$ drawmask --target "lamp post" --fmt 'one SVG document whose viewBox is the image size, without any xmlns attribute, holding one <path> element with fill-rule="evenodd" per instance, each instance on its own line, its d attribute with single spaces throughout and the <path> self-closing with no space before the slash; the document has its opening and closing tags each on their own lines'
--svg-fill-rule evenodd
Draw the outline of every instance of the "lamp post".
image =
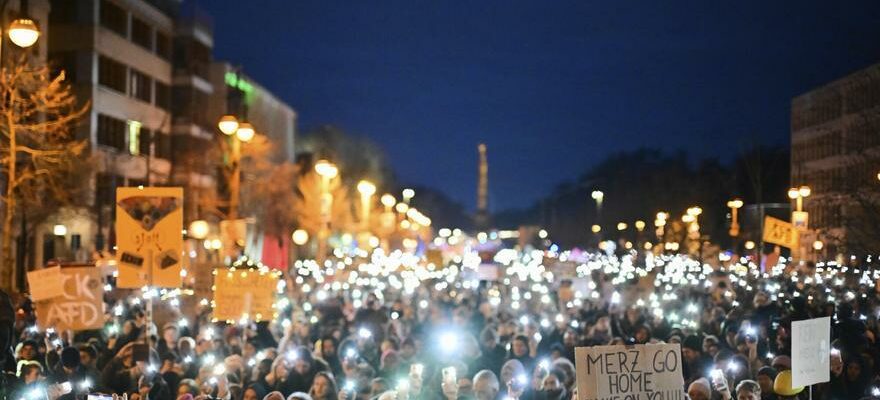
<svg viewBox="0 0 880 400">
<path fill-rule="evenodd" d="M 795 211 L 792 212 L 791 220 L 796 229 L 803 231 L 807 229 L 808 219 L 808 213 L 803 210 L 804 198 L 811 196 L 811 189 L 807 186 L 801 186 L 798 188 L 790 188 L 788 191 L 788 195 L 790 199 L 795 200 L 796 204 Z"/>
<path fill-rule="evenodd" d="M 10 272 L 0 274 L 0 289 L 10 289 L 14 287 L 20 273 L 24 271 L 23 255 L 13 258 L 11 245 L 14 214 L 16 209 L 16 194 L 17 168 L 18 164 L 17 155 L 19 151 L 16 130 L 11 125 L 7 130 L 8 139 L 6 163 L 7 167 L 6 176 L 6 197 L 5 212 L 2 229 L 3 233 L 2 248 L 2 261 L 13 265 L 4 265 Z M 27 16 L 27 3 L 22 1 L 21 16 L 13 21 L 6 31 L 12 43 L 22 48 L 28 48 L 35 44 L 41 34 L 35 22 Z M 3 1 L 0 11 L 0 20 L 5 23 L 6 10 L 5 9 L 6 1 Z M 2 56 L 2 24 L 0 24 L 0 69 L 3 69 Z M 12 120 L 20 120 L 21 116 L 13 116 Z M 18 114 L 18 109 L 13 107 L 14 113 Z"/>
<path fill-rule="evenodd" d="M 337 166 L 329 161 L 321 159 L 315 165 L 315 170 L 321 178 L 321 201 L 320 205 L 321 225 L 318 241 L 318 252 L 317 257 L 319 265 L 323 265 L 323 261 L 326 254 L 327 241 L 329 237 L 333 197 L 329 189 L 330 183 L 339 173 Z"/>
<path fill-rule="evenodd" d="M 702 252 L 703 242 L 701 236 L 698 216 L 701 215 L 703 210 L 698 206 L 687 208 L 686 213 L 682 218 L 682 221 L 688 223 L 688 227 L 687 238 L 694 240 L 698 240 L 698 258 L 702 263 Z"/>
<path fill-rule="evenodd" d="M 252 125 L 246 122 L 239 122 L 237 118 L 233 115 L 224 115 L 218 122 L 218 128 L 222 133 L 230 138 L 231 144 L 231 160 L 232 174 L 229 181 L 230 198 L 229 199 L 229 211 L 227 215 L 227 219 L 235 221 L 238 217 L 238 211 L 240 192 L 240 188 L 241 170 L 240 166 L 241 156 L 241 144 L 250 142 L 255 137 L 255 131 Z"/>
<path fill-rule="evenodd" d="M 595 201 L 596 205 L 597 215 L 597 220 L 601 212 L 601 208 L 603 203 L 604 198 L 604 194 L 602 191 L 598 190 L 594 190 L 591 194 L 592 199 Z"/>
<path fill-rule="evenodd" d="M 738 221 L 738 209 L 743 206 L 743 201 L 739 199 L 735 199 L 727 202 L 727 207 L 731 208 L 731 225 L 729 231 L 729 235 L 732 237 L 736 237 L 739 235 L 740 229 Z"/>
<path fill-rule="evenodd" d="M 376 191 L 376 187 L 372 182 L 365 180 L 360 180 L 357 185 L 357 189 L 361 196 L 361 208 L 362 216 L 361 216 L 362 232 L 369 232 L 369 222 L 371 210 L 371 200 Z"/>
<path fill-rule="evenodd" d="M 403 202 L 408 205 L 410 204 L 410 200 L 415 196 L 415 192 L 413 189 L 409 188 L 405 188 L 402 192 Z"/>
</svg>

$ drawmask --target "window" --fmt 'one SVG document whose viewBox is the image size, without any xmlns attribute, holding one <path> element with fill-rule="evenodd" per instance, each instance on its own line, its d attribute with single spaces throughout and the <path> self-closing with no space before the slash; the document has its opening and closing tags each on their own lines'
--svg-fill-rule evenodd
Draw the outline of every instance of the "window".
<svg viewBox="0 0 880 400">
<path fill-rule="evenodd" d="M 124 37 L 127 37 L 128 19 L 126 11 L 111 1 L 107 0 L 102 0 L 100 7 L 100 24 L 104 27 Z"/>
<path fill-rule="evenodd" d="M 153 140 L 153 131 L 142 127 L 140 130 L 139 141 L 139 154 L 148 158 L 151 154 L 151 148 Z"/>
<path fill-rule="evenodd" d="M 153 38 L 151 26 L 144 21 L 136 17 L 132 17 L 131 32 L 131 40 L 135 43 L 151 51 L 153 48 Z"/>
<path fill-rule="evenodd" d="M 170 61 L 172 58 L 172 45 L 170 35 L 157 31 L 156 34 L 156 40 L 155 53 L 159 56 L 165 59 Z"/>
<path fill-rule="evenodd" d="M 171 159 L 171 135 L 159 132 L 155 132 L 153 136 L 154 142 L 154 157 L 169 160 Z"/>
<path fill-rule="evenodd" d="M 103 56 L 99 56 L 99 84 L 122 93 L 126 93 L 126 66 L 107 57 Z"/>
<path fill-rule="evenodd" d="M 125 150 L 126 134 L 126 122 L 103 114 L 98 114 L 97 128 L 98 144 L 111 147 L 120 150 Z"/>
<path fill-rule="evenodd" d="M 130 81 L 130 89 L 129 93 L 131 96 L 148 103 L 152 102 L 152 79 L 145 74 L 131 68 L 130 73 L 131 76 Z"/>
<path fill-rule="evenodd" d="M 127 123 L 127 135 L 128 149 L 130 154 L 135 155 L 139 155 L 141 148 L 140 138 L 141 134 L 141 128 L 142 124 L 138 121 L 129 120 Z"/>
<path fill-rule="evenodd" d="M 169 86 L 157 80 L 155 83 L 155 92 L 154 103 L 157 107 L 165 110 L 170 112 L 171 96 L 171 90 Z"/>
</svg>

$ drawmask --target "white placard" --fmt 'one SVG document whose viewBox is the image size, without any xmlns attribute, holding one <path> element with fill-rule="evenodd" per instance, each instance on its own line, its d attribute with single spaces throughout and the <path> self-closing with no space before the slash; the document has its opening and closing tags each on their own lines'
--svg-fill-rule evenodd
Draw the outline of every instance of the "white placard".
<svg viewBox="0 0 880 400">
<path fill-rule="evenodd" d="M 830 381 L 830 317 L 826 317 L 792 322 L 792 387 L 804 387 L 814 384 Z"/>
</svg>

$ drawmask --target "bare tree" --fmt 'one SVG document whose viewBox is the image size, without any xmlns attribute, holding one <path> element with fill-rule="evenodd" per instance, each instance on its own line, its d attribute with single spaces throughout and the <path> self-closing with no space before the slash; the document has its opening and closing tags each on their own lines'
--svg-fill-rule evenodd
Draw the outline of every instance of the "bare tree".
<svg viewBox="0 0 880 400">
<path fill-rule="evenodd" d="M 64 178 L 84 160 L 87 142 L 75 140 L 73 130 L 76 123 L 87 111 L 88 105 L 79 105 L 69 85 L 65 83 L 63 71 L 54 77 L 47 65 L 36 65 L 22 61 L 0 70 L 0 157 L 5 187 L 1 199 L 5 207 L 0 250 L 2 254 L 2 265 L 0 271 L 0 288 L 11 290 L 16 255 L 12 252 L 13 224 L 19 202 L 25 195 L 29 198 L 44 196 L 61 199 L 66 198 Z"/>
</svg>

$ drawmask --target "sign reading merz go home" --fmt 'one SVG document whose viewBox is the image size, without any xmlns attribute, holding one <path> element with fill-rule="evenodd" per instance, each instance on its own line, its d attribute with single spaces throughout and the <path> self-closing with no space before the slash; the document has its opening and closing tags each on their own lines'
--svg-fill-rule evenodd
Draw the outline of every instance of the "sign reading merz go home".
<svg viewBox="0 0 880 400">
<path fill-rule="evenodd" d="M 679 344 L 657 344 L 653 345 L 576 347 L 576 359 L 578 398 L 584 400 L 685 400 L 683 385 L 681 352 Z"/>
</svg>

